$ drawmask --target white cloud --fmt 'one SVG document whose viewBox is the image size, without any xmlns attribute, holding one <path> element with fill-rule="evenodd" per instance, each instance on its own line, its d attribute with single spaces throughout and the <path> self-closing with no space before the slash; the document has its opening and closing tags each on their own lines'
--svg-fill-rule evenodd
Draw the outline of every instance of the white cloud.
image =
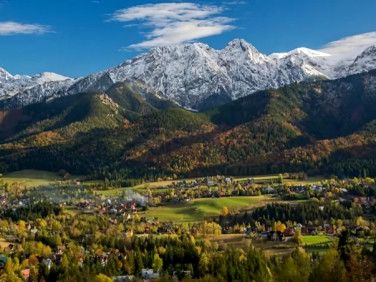
<svg viewBox="0 0 376 282">
<path fill-rule="evenodd" d="M 235 28 L 230 24 L 233 19 L 219 16 L 223 11 L 222 7 L 211 5 L 200 5 L 192 3 L 161 3 L 157 4 L 150 4 L 142 5 L 116 11 L 112 16 L 112 20 L 123 22 L 139 22 L 149 31 L 145 34 L 146 40 L 128 47 L 134 48 L 147 48 L 173 44 L 177 44 L 214 35 L 220 34 L 226 31 Z"/>
<path fill-rule="evenodd" d="M 36 24 L 28 24 L 9 21 L 5 22 L 0 22 L 0 36 L 14 35 L 19 34 L 42 34 L 50 31 L 50 28 L 47 26 Z"/>
<path fill-rule="evenodd" d="M 231 1 L 225 1 L 224 4 L 227 5 L 243 5 L 247 4 L 247 2 L 243 0 L 235 0 Z"/>
<path fill-rule="evenodd" d="M 370 46 L 376 45 L 376 31 L 347 37 L 342 39 L 335 41 L 329 43 L 323 47 L 320 51 L 333 55 L 334 58 L 338 60 L 349 60 L 353 59 L 363 51 Z"/>
</svg>

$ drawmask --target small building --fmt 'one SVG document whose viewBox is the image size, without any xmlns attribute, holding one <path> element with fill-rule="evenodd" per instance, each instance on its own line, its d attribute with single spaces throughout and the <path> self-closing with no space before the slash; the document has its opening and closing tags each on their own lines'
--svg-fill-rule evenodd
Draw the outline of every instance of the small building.
<svg viewBox="0 0 376 282">
<path fill-rule="evenodd" d="M 284 235 L 289 237 L 290 235 L 290 237 L 295 235 L 295 229 L 292 227 L 287 227 L 284 233 Z"/>
<path fill-rule="evenodd" d="M 29 269 L 25 269 L 21 270 L 21 274 L 24 280 L 27 281 L 29 280 L 30 276 L 30 269 L 28 268 Z"/>
<path fill-rule="evenodd" d="M 135 280 L 135 276 L 133 275 L 125 275 L 121 276 L 116 276 L 112 277 L 113 281 L 116 282 L 124 282 L 133 281 Z"/>
<path fill-rule="evenodd" d="M 142 269 L 141 271 L 141 275 L 142 279 L 159 279 L 160 276 L 158 272 L 154 272 L 154 270 L 152 269 Z"/>
<path fill-rule="evenodd" d="M 212 187 L 210 186 L 215 186 L 216 184 L 216 182 L 212 180 L 207 180 L 207 186 Z"/>
</svg>

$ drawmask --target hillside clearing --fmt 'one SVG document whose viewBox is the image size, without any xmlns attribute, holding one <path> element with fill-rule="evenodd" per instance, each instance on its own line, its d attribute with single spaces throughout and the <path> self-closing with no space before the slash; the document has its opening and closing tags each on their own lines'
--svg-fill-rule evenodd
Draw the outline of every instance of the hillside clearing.
<svg viewBox="0 0 376 282">
<path fill-rule="evenodd" d="M 56 173 L 47 171 L 35 170 L 20 170 L 22 171 L 11 172 L 13 173 L 6 174 L 1 178 L 0 179 L 9 184 L 13 184 L 17 183 L 23 186 L 30 187 L 34 187 L 42 185 L 46 185 L 52 183 L 56 181 L 63 180 L 63 178 Z"/>
<path fill-rule="evenodd" d="M 159 207 L 153 207 L 146 211 L 144 215 L 149 218 L 157 218 L 161 221 L 188 222 L 194 222 L 203 220 L 208 217 L 220 215 L 223 207 L 227 207 L 230 211 L 236 211 L 244 209 L 248 209 L 264 205 L 265 204 L 274 200 L 272 197 L 263 195 L 263 196 L 230 197 L 202 199 L 198 199 L 182 204 L 170 205 Z"/>
</svg>

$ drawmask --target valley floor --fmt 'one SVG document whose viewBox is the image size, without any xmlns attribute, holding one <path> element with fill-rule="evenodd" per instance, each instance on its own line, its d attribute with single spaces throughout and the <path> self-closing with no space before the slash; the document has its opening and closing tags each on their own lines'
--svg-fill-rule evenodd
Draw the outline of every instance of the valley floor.
<svg viewBox="0 0 376 282">
<path fill-rule="evenodd" d="M 100 180 L 89 180 L 85 177 L 44 171 L 24 170 L 3 175 L 0 179 L 0 202 L 3 208 L 0 214 L 0 254 L 10 259 L 35 254 L 42 261 L 49 260 L 61 272 L 61 254 L 68 255 L 75 246 L 85 250 L 87 261 L 77 261 L 83 265 L 95 261 L 101 265 L 99 272 L 106 271 L 112 252 L 122 252 L 120 246 L 136 244 L 135 249 L 144 248 L 144 244 L 162 244 L 156 252 L 164 264 L 170 263 L 169 268 L 164 268 L 163 273 L 171 275 L 180 267 L 169 261 L 163 250 L 167 247 L 163 242 L 170 244 L 183 244 L 185 235 L 192 239 L 198 249 L 204 248 L 212 256 L 233 250 L 246 252 L 254 247 L 271 263 L 271 257 L 277 257 L 279 261 L 296 254 L 297 249 L 303 249 L 313 260 L 324 256 L 339 244 L 344 231 L 349 230 L 349 242 L 368 251 L 374 250 L 376 189 L 375 179 L 369 178 L 340 180 L 284 174 L 241 177 L 217 176 L 176 180 L 165 180 L 136 184 L 130 187 L 122 187 Z M 116 273 L 140 274 L 131 270 L 118 269 Z M 155 265 L 145 258 L 144 264 L 154 269 Z M 200 270 L 195 269 L 196 276 Z"/>
</svg>

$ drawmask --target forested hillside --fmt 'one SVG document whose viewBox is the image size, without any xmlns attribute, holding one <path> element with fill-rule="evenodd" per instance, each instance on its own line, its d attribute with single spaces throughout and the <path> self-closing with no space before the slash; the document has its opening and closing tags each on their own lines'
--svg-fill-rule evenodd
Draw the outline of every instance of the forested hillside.
<svg viewBox="0 0 376 282">
<path fill-rule="evenodd" d="M 324 173 L 342 176 L 359 175 L 376 175 L 376 70 L 338 80 L 309 82 L 290 85 L 277 90 L 261 91 L 222 106 L 198 113 L 185 110 L 153 93 L 146 93 L 125 83 L 116 85 L 106 92 L 78 94 L 20 108 L 0 112 L 0 168 L 5 171 L 29 168 L 52 170 L 64 169 L 72 173 L 101 176 L 139 178 L 175 175 L 201 175 L 222 173 L 240 175 L 287 171 L 304 171 L 314 174 Z"/>
</svg>

